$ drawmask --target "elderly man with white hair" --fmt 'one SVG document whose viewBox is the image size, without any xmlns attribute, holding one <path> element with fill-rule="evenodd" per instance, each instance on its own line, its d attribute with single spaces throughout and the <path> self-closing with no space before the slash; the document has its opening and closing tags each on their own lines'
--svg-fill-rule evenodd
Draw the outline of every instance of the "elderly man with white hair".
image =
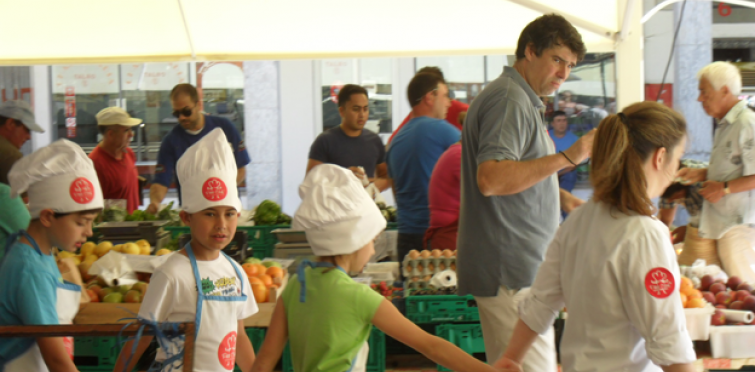
<svg viewBox="0 0 755 372">
<path fill-rule="evenodd" d="M 698 98 L 707 114 L 716 119 L 714 142 L 708 169 L 682 169 L 677 176 L 689 182 L 704 182 L 700 194 L 705 198 L 700 219 L 699 234 L 701 238 L 715 240 L 723 269 L 731 276 L 739 276 L 744 282 L 755 283 L 755 113 L 747 108 L 746 101 L 740 101 L 738 96 L 741 92 L 742 82 L 739 70 L 732 64 L 725 62 L 715 62 L 700 70 L 697 75 L 700 93 Z"/>
</svg>

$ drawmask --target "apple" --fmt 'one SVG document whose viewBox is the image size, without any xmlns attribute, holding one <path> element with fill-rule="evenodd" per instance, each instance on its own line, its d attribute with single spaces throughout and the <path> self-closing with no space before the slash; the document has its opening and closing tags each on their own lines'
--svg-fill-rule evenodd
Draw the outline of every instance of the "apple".
<svg viewBox="0 0 755 372">
<path fill-rule="evenodd" d="M 123 301 L 123 297 L 122 293 L 114 292 L 109 294 L 104 297 L 102 302 L 111 303 L 122 303 Z"/>
<path fill-rule="evenodd" d="M 741 284 L 742 284 L 742 280 L 738 277 L 736 276 L 732 276 L 728 279 L 727 283 L 727 287 L 732 290 L 736 290 L 737 287 Z"/>
<path fill-rule="evenodd" d="M 91 290 L 95 293 L 99 293 L 102 289 L 102 287 L 98 284 L 92 284 L 86 287 L 89 290 Z"/>
<path fill-rule="evenodd" d="M 127 303 L 140 303 L 142 299 L 142 293 L 137 290 L 131 290 L 127 292 L 123 298 L 123 301 Z"/>
<path fill-rule="evenodd" d="M 106 296 L 111 293 L 116 292 L 112 289 L 114 288 L 107 287 L 109 288 L 104 288 L 97 293 L 99 297 L 99 298 L 101 302 L 104 298 Z"/>
<path fill-rule="evenodd" d="M 709 303 L 713 304 L 717 301 L 715 301 L 715 295 L 711 292 L 707 291 L 703 291 L 705 292 L 702 292 L 703 298 Z"/>
<path fill-rule="evenodd" d="M 714 283 L 709 289 L 714 295 L 718 294 L 718 293 L 726 290 L 726 286 L 722 283 Z"/>
<path fill-rule="evenodd" d="M 726 309 L 728 308 L 724 305 L 717 304 L 716 306 L 715 304 L 715 308 L 718 309 Z"/>
<path fill-rule="evenodd" d="M 751 296 L 749 292 L 750 291 L 742 290 L 737 290 L 734 295 L 735 301 L 744 301 L 744 299 L 750 296 Z"/>
<path fill-rule="evenodd" d="M 148 284 L 144 282 L 137 282 L 137 283 L 133 285 L 131 289 L 134 290 L 138 291 L 140 292 L 142 296 L 147 293 L 146 292 L 148 287 Z"/>
<path fill-rule="evenodd" d="M 755 296 L 749 296 L 743 300 L 743 303 L 744 309 L 749 310 L 755 312 Z"/>
<path fill-rule="evenodd" d="M 742 283 L 737 287 L 737 291 L 744 290 L 748 292 L 750 292 L 753 290 L 752 286 L 749 285 L 751 284 L 746 283 Z"/>
<path fill-rule="evenodd" d="M 710 275 L 706 275 L 701 278 L 700 283 L 700 288 L 698 288 L 702 291 L 708 291 L 710 287 L 714 282 L 714 278 Z"/>
<path fill-rule="evenodd" d="M 726 318 L 723 312 L 719 310 L 715 310 L 715 312 L 712 317 L 711 320 L 711 325 L 716 326 L 718 326 L 726 324 Z"/>
<path fill-rule="evenodd" d="M 132 286 L 130 285 L 121 285 L 116 287 L 116 291 L 124 295 L 130 290 L 132 289 Z"/>
<path fill-rule="evenodd" d="M 90 302 L 100 302 L 100 299 L 97 293 L 90 289 L 88 289 L 87 288 L 86 293 L 89 298 Z"/>
<path fill-rule="evenodd" d="M 729 305 L 729 309 L 736 310 L 742 310 L 743 308 L 743 304 L 745 304 L 741 301 L 734 301 Z"/>
<path fill-rule="evenodd" d="M 718 304 L 728 306 L 732 301 L 733 300 L 731 296 L 728 292 L 720 292 L 716 294 L 716 304 Z"/>
</svg>

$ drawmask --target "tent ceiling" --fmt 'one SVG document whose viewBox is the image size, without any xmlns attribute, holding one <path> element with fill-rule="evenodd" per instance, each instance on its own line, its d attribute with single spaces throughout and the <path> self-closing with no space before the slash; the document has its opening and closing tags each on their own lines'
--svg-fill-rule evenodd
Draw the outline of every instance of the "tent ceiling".
<svg viewBox="0 0 755 372">
<path fill-rule="evenodd" d="M 14 14 L 0 23 L 0 33 L 6 35 L 0 42 L 0 65 L 145 62 L 199 60 L 240 60 L 349 57 L 513 54 L 519 34 L 525 25 L 549 8 L 580 18 L 588 24 L 614 32 L 618 31 L 617 2 L 610 0 L 406 0 L 217 0 L 212 2 L 196 0 L 115 0 L 37 1 L 0 0 L 0 9 L 13 9 L 3 14 Z M 589 52 L 612 52 L 615 47 L 613 39 L 579 28 Z"/>
</svg>

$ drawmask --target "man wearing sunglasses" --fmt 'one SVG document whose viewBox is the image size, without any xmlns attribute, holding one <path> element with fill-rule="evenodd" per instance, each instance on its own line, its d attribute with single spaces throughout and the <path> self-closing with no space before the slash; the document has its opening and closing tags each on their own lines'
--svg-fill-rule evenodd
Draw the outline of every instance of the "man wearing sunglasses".
<svg viewBox="0 0 755 372">
<path fill-rule="evenodd" d="M 398 237 L 397 248 L 400 262 L 411 249 L 422 250 L 424 235 L 429 226 L 428 188 L 432 172 L 440 156 L 452 145 L 460 141 L 460 131 L 444 119 L 451 104 L 448 94 L 448 88 L 443 78 L 437 74 L 424 72 L 415 75 L 407 89 L 413 117 L 398 133 L 389 147 L 387 155 L 388 173 L 399 211 L 398 220 Z"/>
<path fill-rule="evenodd" d="M 216 128 L 222 129 L 233 149 L 238 170 L 237 179 L 237 185 L 241 183 L 246 177 L 245 167 L 251 160 L 245 148 L 244 141 L 239 132 L 228 119 L 206 115 L 202 113 L 202 108 L 197 89 L 189 84 L 179 84 L 173 88 L 170 95 L 173 112 L 173 116 L 177 118 L 179 123 L 163 140 L 160 147 L 154 180 L 150 188 L 150 204 L 146 211 L 155 214 L 166 195 L 170 184 L 175 180 L 180 201 L 181 197 L 181 186 L 175 176 L 175 167 L 178 160 L 189 147 Z"/>
</svg>

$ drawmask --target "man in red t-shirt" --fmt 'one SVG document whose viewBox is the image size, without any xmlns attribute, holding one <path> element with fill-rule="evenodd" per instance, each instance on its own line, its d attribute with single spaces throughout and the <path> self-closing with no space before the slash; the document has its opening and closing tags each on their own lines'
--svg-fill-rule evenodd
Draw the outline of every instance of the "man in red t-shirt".
<svg viewBox="0 0 755 372">
<path fill-rule="evenodd" d="M 428 187 L 428 199 L 430 215 L 429 227 L 424 238 L 424 245 L 425 249 L 455 250 L 458 232 L 458 225 L 460 205 L 461 165 L 462 146 L 460 142 L 449 147 L 441 156 L 435 166 Z"/>
<path fill-rule="evenodd" d="M 141 119 L 131 118 L 127 112 L 118 107 L 111 107 L 101 110 L 96 116 L 98 127 L 103 139 L 93 151 L 89 154 L 89 158 L 93 161 L 103 193 L 104 199 L 125 199 L 127 203 L 127 209 L 129 214 L 136 210 L 140 204 L 140 194 L 135 153 L 128 147 L 133 134 L 132 128 L 142 123 Z"/>
<path fill-rule="evenodd" d="M 451 107 L 448 109 L 445 120 L 459 129 L 462 130 L 462 123 L 458 120 L 459 114 L 468 111 L 469 105 L 456 100 L 451 100 Z M 426 72 L 438 74 L 443 78 L 444 76 L 442 72 L 438 67 L 431 66 L 421 68 L 417 73 L 421 73 Z M 395 135 L 401 130 L 404 125 L 412 119 L 412 113 L 409 113 L 397 129 L 393 132 L 388 141 L 388 144 L 390 144 Z"/>
</svg>

